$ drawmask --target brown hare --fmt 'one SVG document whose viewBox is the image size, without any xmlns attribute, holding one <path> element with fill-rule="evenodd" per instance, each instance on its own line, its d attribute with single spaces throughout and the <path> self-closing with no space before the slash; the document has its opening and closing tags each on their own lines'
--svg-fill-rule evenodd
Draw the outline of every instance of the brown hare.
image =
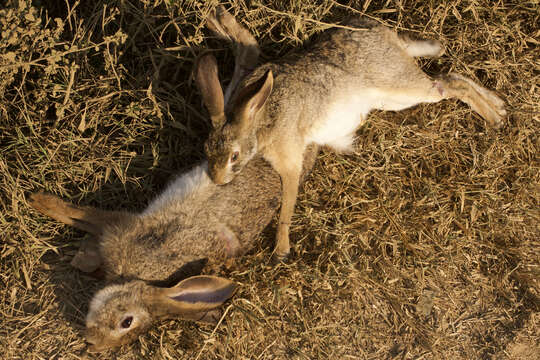
<svg viewBox="0 0 540 360">
<path fill-rule="evenodd" d="M 360 18 L 350 22 L 358 31 L 340 28 L 329 30 L 306 51 L 292 53 L 277 62 L 261 65 L 245 78 L 233 95 L 228 108 L 223 107 L 218 79 L 212 79 L 208 74 L 216 74 L 214 60 L 201 61 L 197 83 L 212 120 L 213 129 L 205 145 L 211 179 L 217 184 L 226 184 L 238 175 L 253 156 L 260 153 L 282 177 L 283 196 L 274 254 L 279 260 L 289 255 L 289 227 L 296 200 L 304 150 L 309 144 L 326 145 L 338 151 L 351 151 L 355 132 L 364 122 L 369 112 L 374 109 L 398 111 L 421 103 L 433 103 L 449 98 L 456 98 L 468 104 L 492 126 L 500 127 L 506 114 L 503 101 L 493 93 L 465 77 L 454 73 L 432 79 L 419 68 L 414 59 L 421 56 L 436 57 L 444 51 L 440 42 L 428 40 L 413 40 L 371 20 Z"/>
<path fill-rule="evenodd" d="M 278 174 L 262 158 L 257 158 L 245 167 L 243 174 L 226 186 L 216 186 L 208 177 L 206 163 L 200 164 L 174 181 L 140 213 L 101 210 L 90 207 L 80 207 L 63 201 L 56 196 L 39 193 L 32 195 L 29 204 L 42 213 L 60 221 L 96 235 L 95 242 L 87 243 L 72 261 L 72 265 L 86 272 L 93 272 L 100 267 L 110 284 L 95 294 L 90 304 L 86 320 L 87 336 L 90 351 L 100 351 L 130 342 L 147 329 L 159 318 L 174 316 L 196 321 L 215 322 L 221 313 L 216 308 L 234 294 L 236 285 L 231 281 L 213 276 L 197 276 L 188 278 L 171 287 L 161 287 L 175 282 L 185 274 L 186 268 L 205 259 L 218 262 L 225 257 L 237 256 L 250 249 L 255 238 L 271 220 L 280 204 L 281 190 Z M 216 15 L 211 17 L 212 29 L 221 29 L 219 35 L 226 36 L 237 45 L 237 66 L 233 77 L 238 83 L 244 70 L 255 66 L 258 59 L 258 49 L 255 40 L 235 22 L 231 15 L 220 8 Z M 317 149 L 312 146 L 303 162 L 307 173 L 316 159 Z M 242 48 L 242 43 L 249 44 L 249 49 Z"/>
<path fill-rule="evenodd" d="M 93 272 L 99 268 L 111 284 L 96 293 L 91 301 L 86 319 L 87 341 L 91 352 L 101 351 L 133 341 L 158 319 L 173 316 L 195 321 L 214 322 L 219 319 L 220 311 L 212 311 L 234 294 L 235 284 L 228 280 L 210 276 L 198 276 L 187 278 L 171 288 L 161 287 L 175 281 L 207 258 L 215 263 L 227 257 L 241 255 L 251 248 L 257 236 L 271 220 L 279 206 L 281 195 L 279 176 L 262 158 L 255 158 L 246 167 L 243 174 L 226 186 L 216 186 L 208 177 L 206 163 L 201 164 L 172 183 L 140 213 L 105 211 L 90 207 L 80 207 L 64 201 L 53 195 L 38 193 L 31 196 L 30 205 L 42 213 L 62 222 L 96 235 L 96 239 L 82 248 L 72 261 L 72 265 L 85 272 Z M 307 173 L 315 160 L 317 151 L 314 147 L 307 151 L 304 166 Z"/>
</svg>

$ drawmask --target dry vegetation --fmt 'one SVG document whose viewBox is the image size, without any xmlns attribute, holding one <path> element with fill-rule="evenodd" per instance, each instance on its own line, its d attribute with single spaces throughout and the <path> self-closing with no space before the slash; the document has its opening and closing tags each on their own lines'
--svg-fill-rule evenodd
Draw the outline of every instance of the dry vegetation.
<svg viewBox="0 0 540 360">
<path fill-rule="evenodd" d="M 0 11 L 0 262 L 0 353 L 6 359 L 86 358 L 153 359 L 528 359 L 539 358 L 540 326 L 539 280 L 540 194 L 539 152 L 540 90 L 540 13 L 538 0 L 340 1 L 320 0 L 252 2 L 232 1 L 226 4 L 259 39 L 266 58 L 276 58 L 349 15 L 365 14 L 398 29 L 443 40 L 448 52 L 438 61 L 421 61 L 429 73 L 459 71 L 498 91 L 507 102 L 510 116 L 506 128 L 492 132 L 467 106 L 450 100 L 397 113 L 374 113 L 358 134 L 357 152 L 352 155 L 336 155 L 324 151 L 301 193 L 292 229 L 293 261 L 287 265 L 269 265 L 275 223 L 262 236 L 257 249 L 218 272 L 241 283 L 241 290 L 228 306 L 224 322 L 217 328 L 172 320 L 158 325 L 137 343 L 103 355 L 88 354 L 81 334 L 88 300 L 100 283 L 70 268 L 69 262 L 84 234 L 50 220 L 28 208 L 28 193 L 44 189 L 76 202 L 110 209 L 143 207 L 174 174 L 190 167 L 202 158 L 202 144 L 209 130 L 200 100 L 189 77 L 194 58 L 206 47 L 217 48 L 225 79 L 232 72 L 233 58 L 225 44 L 208 38 L 203 19 L 213 5 L 204 1 L 116 1 L 9 1 Z"/>
</svg>

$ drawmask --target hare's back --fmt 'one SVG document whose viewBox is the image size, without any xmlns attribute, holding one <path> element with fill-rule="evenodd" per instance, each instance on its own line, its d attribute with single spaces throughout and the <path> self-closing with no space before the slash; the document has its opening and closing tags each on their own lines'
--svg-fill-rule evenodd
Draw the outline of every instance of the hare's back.
<svg viewBox="0 0 540 360">
<path fill-rule="evenodd" d="M 379 88 L 394 88 L 397 76 L 401 79 L 400 83 L 415 82 L 417 78 L 423 74 L 412 57 L 408 55 L 405 49 L 406 44 L 395 31 L 372 20 L 360 17 L 351 20 L 345 25 L 355 29 L 337 28 L 330 29 L 317 36 L 306 48 L 292 52 L 279 61 L 273 71 L 285 74 L 281 79 L 276 79 L 274 87 L 288 87 L 292 95 L 299 92 L 309 92 L 308 86 L 313 90 L 309 98 L 319 93 L 327 97 L 335 92 Z"/>
<path fill-rule="evenodd" d="M 363 123 L 371 109 L 399 110 L 411 105 L 401 99 L 395 99 L 396 85 L 413 88 L 417 82 L 426 77 L 416 64 L 413 58 L 407 55 L 397 34 L 385 26 L 369 21 L 359 19 L 351 25 L 361 25 L 358 31 L 340 28 L 330 30 L 304 52 L 291 56 L 291 61 L 281 66 L 283 76 L 277 76 L 276 83 L 275 101 L 291 105 L 299 110 L 299 118 L 304 119 L 299 126 L 300 130 L 305 136 L 306 143 L 315 143 L 321 145 L 327 145 L 338 151 L 351 151 L 355 130 Z M 290 113 L 290 109 L 282 109 L 275 105 L 283 113 Z M 277 98 L 288 99 L 285 102 Z"/>
</svg>

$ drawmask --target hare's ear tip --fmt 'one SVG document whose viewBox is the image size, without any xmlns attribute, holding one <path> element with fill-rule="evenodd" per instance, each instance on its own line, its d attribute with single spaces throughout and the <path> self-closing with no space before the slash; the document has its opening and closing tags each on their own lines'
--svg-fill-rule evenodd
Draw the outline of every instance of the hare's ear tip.
<svg viewBox="0 0 540 360">
<path fill-rule="evenodd" d="M 239 284 L 231 280 L 231 282 L 229 286 L 231 287 L 231 292 L 232 290 L 231 296 L 232 296 L 238 291 L 240 287 Z"/>
<path fill-rule="evenodd" d="M 221 278 L 225 286 L 224 285 L 225 291 L 225 297 L 228 298 L 229 298 L 235 295 L 239 288 L 239 284 L 234 281 L 229 279 Z"/>
<path fill-rule="evenodd" d="M 210 50 L 205 50 L 195 58 L 195 70 L 199 70 L 203 64 L 214 61 L 216 61 L 215 57 Z"/>
<path fill-rule="evenodd" d="M 225 287 L 229 289 L 233 294 L 238 290 L 239 286 L 239 284 L 232 280 L 224 278 L 218 278 L 223 282 L 224 286 Z"/>
<path fill-rule="evenodd" d="M 265 81 L 265 84 L 271 86 L 271 87 L 273 86 L 274 76 L 273 78 L 273 73 L 271 69 L 268 69 L 264 77 Z"/>
<path fill-rule="evenodd" d="M 198 282 L 202 284 L 206 284 L 218 287 L 229 287 L 233 286 L 236 287 L 237 283 L 232 280 L 226 278 L 213 275 L 199 275 L 192 277 L 185 280 L 191 280 L 194 282 Z"/>
</svg>

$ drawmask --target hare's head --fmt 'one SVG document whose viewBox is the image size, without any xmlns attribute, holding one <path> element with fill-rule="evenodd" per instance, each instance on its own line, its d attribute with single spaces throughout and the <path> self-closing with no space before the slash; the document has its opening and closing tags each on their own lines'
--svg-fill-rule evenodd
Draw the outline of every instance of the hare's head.
<svg viewBox="0 0 540 360">
<path fill-rule="evenodd" d="M 160 318 L 175 316 L 191 320 L 208 320 L 207 312 L 219 306 L 234 294 L 236 287 L 234 283 L 226 279 L 210 276 L 195 276 L 182 281 L 172 288 L 161 288 L 149 285 L 142 281 L 134 281 L 118 285 L 111 285 L 99 291 L 91 301 L 86 321 L 87 334 L 86 338 L 90 346 L 88 351 L 95 352 L 101 351 L 131 342 L 151 326 L 154 321 Z"/>
<path fill-rule="evenodd" d="M 268 71 L 258 80 L 245 86 L 239 90 L 230 110 L 226 115 L 223 93 L 218 76 L 217 63 L 213 55 L 207 54 L 199 59 L 196 71 L 196 81 L 203 97 L 204 102 L 210 115 L 213 128 L 205 145 L 205 151 L 208 158 L 209 175 L 216 184 L 225 184 L 232 181 L 235 177 L 258 151 L 256 132 L 256 118 L 272 91 L 273 81 L 272 71 Z"/>
<path fill-rule="evenodd" d="M 212 130 L 205 144 L 205 152 L 208 159 L 208 163 L 209 175 L 213 182 L 219 185 L 230 183 L 234 178 L 257 152 L 257 141 L 256 136 L 249 136 L 245 137 L 240 133 L 240 129 L 232 123 L 227 123 L 220 128 Z"/>
</svg>

